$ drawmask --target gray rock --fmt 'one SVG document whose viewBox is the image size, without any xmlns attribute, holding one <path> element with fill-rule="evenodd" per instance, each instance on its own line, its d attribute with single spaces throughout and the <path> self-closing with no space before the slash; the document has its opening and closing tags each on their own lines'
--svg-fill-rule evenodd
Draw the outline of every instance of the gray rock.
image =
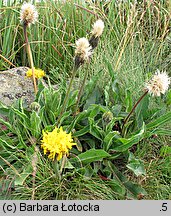
<svg viewBox="0 0 171 216">
<path fill-rule="evenodd" d="M 1 102 L 6 105 L 9 106 L 18 99 L 21 98 L 22 98 L 25 105 L 27 106 L 31 105 L 29 104 L 34 101 L 34 91 L 32 79 L 25 76 L 26 72 L 29 69 L 26 67 L 19 67 L 4 71 L 0 71 L 0 102 Z"/>
</svg>

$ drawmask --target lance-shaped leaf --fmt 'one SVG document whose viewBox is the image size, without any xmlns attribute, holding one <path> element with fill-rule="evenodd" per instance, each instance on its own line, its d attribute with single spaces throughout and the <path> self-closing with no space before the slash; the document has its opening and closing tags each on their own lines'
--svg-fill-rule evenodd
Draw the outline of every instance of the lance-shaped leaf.
<svg viewBox="0 0 171 216">
<path fill-rule="evenodd" d="M 127 199 L 139 199 L 145 195 L 147 195 L 147 192 L 142 188 L 136 184 L 133 183 L 126 178 L 110 161 L 108 161 L 106 165 L 108 166 L 112 173 L 115 179 L 119 181 L 126 190 L 127 194 L 126 192 Z"/>
<path fill-rule="evenodd" d="M 135 144 L 136 144 L 141 140 L 144 138 L 145 126 L 144 122 L 141 129 L 137 134 L 132 135 L 130 138 L 119 138 L 117 141 L 119 145 L 116 145 L 118 146 L 111 148 L 116 151 L 122 152 L 127 150 Z"/>
<path fill-rule="evenodd" d="M 74 165 L 76 163 L 80 163 L 85 165 L 95 161 L 99 161 L 102 160 L 102 159 L 110 156 L 110 154 L 109 154 L 105 151 L 101 149 L 91 149 L 87 151 L 78 155 L 77 157 L 73 158 L 72 157 L 69 161 Z"/>
</svg>

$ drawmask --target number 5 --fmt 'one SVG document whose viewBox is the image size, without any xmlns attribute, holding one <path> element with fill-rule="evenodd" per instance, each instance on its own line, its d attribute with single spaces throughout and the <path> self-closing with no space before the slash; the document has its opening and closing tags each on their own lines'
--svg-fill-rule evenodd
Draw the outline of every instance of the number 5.
<svg viewBox="0 0 171 216">
<path fill-rule="evenodd" d="M 167 203 L 163 203 L 162 206 L 162 211 L 167 211 Z"/>
</svg>

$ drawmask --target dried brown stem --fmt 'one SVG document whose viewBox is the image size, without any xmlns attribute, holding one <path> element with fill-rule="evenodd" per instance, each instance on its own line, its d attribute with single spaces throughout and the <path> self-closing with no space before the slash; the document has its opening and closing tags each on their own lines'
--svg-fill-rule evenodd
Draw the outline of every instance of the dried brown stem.
<svg viewBox="0 0 171 216">
<path fill-rule="evenodd" d="M 75 6 L 88 12 L 89 13 L 93 14 L 94 16 L 98 17 L 98 14 L 97 14 L 90 10 L 86 8 L 75 3 L 74 4 Z"/>
<path fill-rule="evenodd" d="M 16 67 L 15 65 L 6 58 L 0 54 L 0 58 L 1 58 L 6 62 L 11 65 L 11 66 Z"/>
</svg>

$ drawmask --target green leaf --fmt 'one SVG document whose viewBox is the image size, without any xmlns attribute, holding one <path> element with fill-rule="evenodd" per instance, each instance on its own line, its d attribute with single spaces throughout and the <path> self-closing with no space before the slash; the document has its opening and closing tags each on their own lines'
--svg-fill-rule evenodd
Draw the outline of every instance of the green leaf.
<svg viewBox="0 0 171 216">
<path fill-rule="evenodd" d="M 128 168 L 134 172 L 134 173 L 137 177 L 143 175 L 147 174 L 146 173 L 144 166 L 143 161 L 139 159 L 136 159 L 134 155 L 132 155 L 134 154 L 130 152 L 129 159 L 128 158 L 129 163 L 126 165 L 127 167 Z"/>
<path fill-rule="evenodd" d="M 116 141 L 119 143 L 120 141 L 120 143 L 118 146 L 111 148 L 116 151 L 122 152 L 127 150 L 135 144 L 137 144 L 140 140 L 144 138 L 145 126 L 144 122 L 143 125 L 141 129 L 138 133 L 127 139 L 128 138 L 120 138 Z"/>
<path fill-rule="evenodd" d="M 69 97 L 68 103 L 67 104 L 67 108 L 73 106 L 75 104 L 76 104 L 78 92 L 78 90 L 77 90 L 73 92 L 72 91 Z"/>
<path fill-rule="evenodd" d="M 8 122 L 4 120 L 1 118 L 0 119 L 0 123 L 2 123 L 4 125 L 12 132 L 14 131 L 12 125 Z"/>
<path fill-rule="evenodd" d="M 78 155 L 76 158 L 71 158 L 70 161 L 73 165 L 76 162 L 78 162 L 85 165 L 95 161 L 99 161 L 102 160 L 102 159 L 110 156 L 106 151 L 99 149 L 91 149 L 87 151 Z"/>
<path fill-rule="evenodd" d="M 98 139 L 102 141 L 102 137 L 104 132 L 103 131 L 96 123 L 95 125 L 94 119 L 90 118 L 88 118 L 90 126 L 90 134 L 91 134 Z"/>
<path fill-rule="evenodd" d="M 95 76 L 93 76 L 85 87 L 84 91 L 84 95 L 82 96 L 81 103 L 82 104 L 84 103 L 85 104 L 83 110 L 89 109 L 88 108 L 91 104 L 95 104 L 96 100 L 98 100 L 101 96 L 99 90 L 96 86 L 97 82 L 102 75 L 103 74 L 103 70 L 101 70 L 103 69 L 99 70 Z"/>
<path fill-rule="evenodd" d="M 22 186 L 24 182 L 29 175 L 31 175 L 32 171 L 32 166 L 30 165 L 26 167 L 22 173 L 18 176 L 16 176 L 15 183 L 16 186 Z"/>
<path fill-rule="evenodd" d="M 125 187 L 123 187 L 121 183 L 115 179 L 111 179 L 111 180 L 107 182 L 107 186 L 108 185 L 112 188 L 114 192 L 119 194 L 119 195 L 123 197 L 126 193 L 126 191 Z"/>
<path fill-rule="evenodd" d="M 78 137 L 83 135 L 89 132 L 90 128 L 89 125 L 80 130 L 75 132 L 76 133 L 73 133 L 74 138 L 75 137 Z"/>
<path fill-rule="evenodd" d="M 126 112 L 130 112 L 132 108 L 133 104 L 132 99 L 132 95 L 130 91 L 131 90 L 126 89 L 125 94 L 125 100 L 126 108 Z"/>
<path fill-rule="evenodd" d="M 18 146 L 16 146 L 20 149 L 25 148 L 26 150 L 27 146 L 25 142 L 24 139 L 25 138 L 21 135 L 20 131 L 17 131 L 17 135 L 19 140 Z"/>
<path fill-rule="evenodd" d="M 107 65 L 108 71 L 112 80 L 113 81 L 115 77 L 115 73 L 113 69 L 113 64 L 112 66 L 111 62 L 109 62 L 107 58 L 106 59 L 105 55 L 103 59 L 106 65 Z"/>
<path fill-rule="evenodd" d="M 85 104 L 83 110 L 87 110 L 89 107 L 90 106 L 93 104 L 98 104 L 99 103 L 101 98 L 101 94 L 99 88 L 97 87 L 96 86 L 94 90 L 92 90 L 92 91 L 88 98 L 87 99 Z"/>
<path fill-rule="evenodd" d="M 11 108 L 13 112 L 24 120 L 28 122 L 29 120 L 27 116 L 24 112 L 22 112 L 19 110 L 13 107 L 11 107 Z"/>
<path fill-rule="evenodd" d="M 124 188 L 125 186 L 125 188 L 127 192 L 127 197 L 133 199 L 139 199 L 140 194 L 142 196 L 147 195 L 147 192 L 142 188 L 138 185 L 128 180 L 110 161 L 107 161 L 106 164 L 110 169 L 114 177 L 121 183 Z"/>
<path fill-rule="evenodd" d="M 56 121 L 56 117 L 55 113 L 51 110 L 49 109 L 47 112 L 49 120 L 53 123 Z"/>
<path fill-rule="evenodd" d="M 117 121 L 119 121 L 123 119 L 123 117 L 115 117 L 117 118 L 114 117 L 106 126 L 106 131 L 104 132 L 108 133 L 112 131 L 114 126 L 115 125 Z"/>
<path fill-rule="evenodd" d="M 119 80 L 115 79 L 112 84 L 112 86 L 111 84 L 113 95 L 112 93 L 113 101 L 115 101 L 115 105 L 120 99 L 121 101 L 121 97 L 122 93 L 121 92 Z"/>
<path fill-rule="evenodd" d="M 156 134 L 156 135 L 171 136 L 171 130 L 167 129 L 161 129 L 163 128 L 159 129 L 161 128 L 157 128 L 151 131 L 146 132 L 145 135 L 146 138 L 150 138 L 152 135 Z"/>
<path fill-rule="evenodd" d="M 100 109 L 99 105 L 93 104 L 91 107 L 93 108 L 89 115 L 89 119 L 90 118 L 94 119 L 97 115 L 99 113 Z"/>
<path fill-rule="evenodd" d="M 171 121 L 171 111 L 167 113 L 158 118 L 151 122 L 146 125 L 146 129 L 148 130 L 152 130 L 150 129 L 158 127 L 164 124 L 169 121 Z"/>
<path fill-rule="evenodd" d="M 32 134 L 35 138 L 39 138 L 39 137 L 41 133 L 41 120 L 38 114 L 36 113 L 38 112 L 33 111 L 31 114 L 30 118 L 31 130 Z"/>
<path fill-rule="evenodd" d="M 103 147 L 105 151 L 108 151 L 112 143 L 113 138 L 120 133 L 117 131 L 112 131 L 108 133 L 105 137 L 103 141 Z"/>
<path fill-rule="evenodd" d="M 3 115 L 7 116 L 9 112 L 9 110 L 10 108 L 6 106 L 0 101 L 0 114 Z"/>
<path fill-rule="evenodd" d="M 59 111 L 59 109 L 61 102 L 61 93 L 60 95 L 59 91 L 54 91 L 51 97 L 51 101 L 49 105 L 50 105 L 52 112 L 54 112 L 54 113 L 58 111 Z"/>
<path fill-rule="evenodd" d="M 74 169 L 74 167 L 70 162 L 68 158 L 66 158 L 66 160 L 64 168 L 69 169 Z"/>
<path fill-rule="evenodd" d="M 4 148 L 8 147 L 12 149 L 17 149 L 15 148 L 17 147 L 13 146 L 13 144 L 10 145 L 8 141 L 5 140 L 0 137 L 0 145 L 3 149 Z"/>
<path fill-rule="evenodd" d="M 71 111 L 67 111 L 65 112 L 64 112 L 61 118 L 60 122 L 59 126 L 60 125 L 70 116 L 72 112 Z"/>
<path fill-rule="evenodd" d="M 90 112 L 91 112 L 89 108 L 88 110 L 85 110 L 79 113 L 74 120 L 73 120 L 68 129 L 69 133 L 73 128 L 74 130 L 74 128 L 76 124 L 77 123 L 89 116 Z"/>
<path fill-rule="evenodd" d="M 84 176 L 88 177 L 89 178 L 93 177 L 92 176 L 95 172 L 91 165 L 90 164 L 86 164 L 88 165 L 84 166 L 85 170 Z"/>
<path fill-rule="evenodd" d="M 105 103 L 107 107 L 110 101 L 109 92 L 109 88 L 111 88 L 107 85 L 106 85 L 104 90 L 105 102 Z"/>
<path fill-rule="evenodd" d="M 113 115 L 117 117 L 120 113 L 122 108 L 122 105 L 118 104 L 117 104 L 113 106 L 112 109 Z"/>
<path fill-rule="evenodd" d="M 166 99 L 166 103 L 167 105 L 171 105 L 171 88 L 167 93 Z"/>
<path fill-rule="evenodd" d="M 141 101 L 138 105 L 135 110 L 136 116 L 137 125 L 139 129 L 142 127 L 143 123 L 146 118 L 147 113 L 149 104 L 149 97 L 147 94 Z"/>
<path fill-rule="evenodd" d="M 162 146 L 162 148 L 160 150 L 160 156 L 162 157 L 171 156 L 171 147 L 169 146 Z"/>
</svg>

